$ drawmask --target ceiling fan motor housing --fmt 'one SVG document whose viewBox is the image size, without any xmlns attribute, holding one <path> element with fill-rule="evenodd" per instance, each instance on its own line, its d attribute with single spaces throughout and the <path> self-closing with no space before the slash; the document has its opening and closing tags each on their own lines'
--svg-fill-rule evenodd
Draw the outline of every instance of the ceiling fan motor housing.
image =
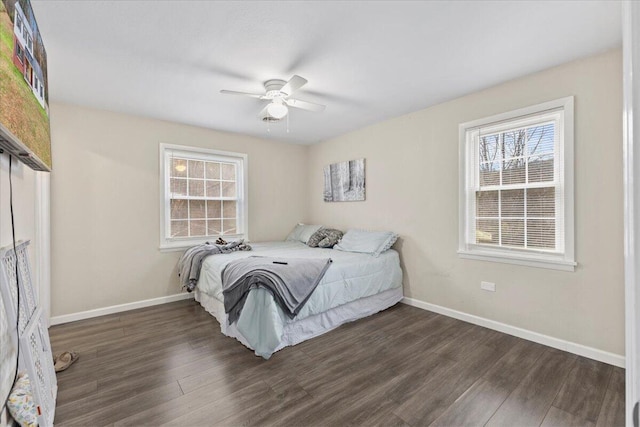
<svg viewBox="0 0 640 427">
<path fill-rule="evenodd" d="M 280 91 L 287 82 L 283 80 L 277 79 L 270 79 L 272 80 L 267 80 L 264 84 L 265 89 L 266 93 L 266 97 L 269 99 L 273 99 L 279 96 L 286 96 L 290 95 Z"/>
</svg>

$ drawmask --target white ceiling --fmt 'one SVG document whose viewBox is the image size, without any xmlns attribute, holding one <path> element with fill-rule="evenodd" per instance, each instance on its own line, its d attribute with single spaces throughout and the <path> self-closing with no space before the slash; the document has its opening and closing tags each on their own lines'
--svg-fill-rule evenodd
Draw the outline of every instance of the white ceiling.
<svg viewBox="0 0 640 427">
<path fill-rule="evenodd" d="M 301 143 L 317 142 L 395 116 L 417 110 L 530 73 L 621 45 L 621 7 L 618 1 L 505 1 L 411 2 L 389 1 L 319 2 L 81 1 L 31 0 L 48 54 L 50 99 L 217 129 Z M 295 97 L 328 105 L 322 114 L 296 110 L 290 113 L 290 133 L 282 123 L 268 127 L 256 117 L 265 101 L 218 93 L 223 89 L 261 93 L 264 81 L 273 78 L 288 79 L 297 73 L 310 81 Z"/>
</svg>

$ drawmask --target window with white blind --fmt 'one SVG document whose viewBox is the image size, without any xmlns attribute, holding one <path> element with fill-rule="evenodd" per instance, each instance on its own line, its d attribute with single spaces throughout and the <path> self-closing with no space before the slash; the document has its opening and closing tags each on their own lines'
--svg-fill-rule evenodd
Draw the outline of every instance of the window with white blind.
<svg viewBox="0 0 640 427">
<path fill-rule="evenodd" d="M 573 271 L 575 265 L 573 235 L 573 96 L 475 121 L 460 125 L 460 231 L 459 251 L 460 257 Z"/>
<path fill-rule="evenodd" d="M 182 248 L 221 237 L 226 240 L 230 239 L 247 238 L 246 166 L 247 156 L 243 154 L 174 145 L 160 144 L 161 189 L 161 249 Z"/>
</svg>

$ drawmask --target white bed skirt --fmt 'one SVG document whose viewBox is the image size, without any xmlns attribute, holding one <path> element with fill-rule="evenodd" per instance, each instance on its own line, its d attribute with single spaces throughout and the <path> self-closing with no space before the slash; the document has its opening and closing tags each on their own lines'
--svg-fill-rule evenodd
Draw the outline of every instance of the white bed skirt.
<svg viewBox="0 0 640 427">
<path fill-rule="evenodd" d="M 369 316 L 386 309 L 401 301 L 403 297 L 403 287 L 392 289 L 339 306 L 318 314 L 299 320 L 294 320 L 284 326 L 283 334 L 281 338 L 280 343 L 274 352 L 288 346 L 292 346 L 330 331 L 343 324 Z M 197 289 L 194 292 L 195 298 L 204 308 L 216 318 L 220 325 L 222 334 L 235 338 L 248 348 L 254 350 L 247 340 L 238 330 L 235 323 L 229 326 L 227 315 L 224 310 L 223 302 Z"/>
</svg>

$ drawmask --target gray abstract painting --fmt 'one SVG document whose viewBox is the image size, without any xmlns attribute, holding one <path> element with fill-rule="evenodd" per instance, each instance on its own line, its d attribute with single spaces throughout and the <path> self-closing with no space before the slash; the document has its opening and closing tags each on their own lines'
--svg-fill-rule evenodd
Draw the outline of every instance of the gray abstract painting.
<svg viewBox="0 0 640 427">
<path fill-rule="evenodd" d="M 361 201 L 365 200 L 365 159 L 354 160 L 331 164 L 324 167 L 324 201 L 329 202 L 354 201 Z"/>
</svg>

